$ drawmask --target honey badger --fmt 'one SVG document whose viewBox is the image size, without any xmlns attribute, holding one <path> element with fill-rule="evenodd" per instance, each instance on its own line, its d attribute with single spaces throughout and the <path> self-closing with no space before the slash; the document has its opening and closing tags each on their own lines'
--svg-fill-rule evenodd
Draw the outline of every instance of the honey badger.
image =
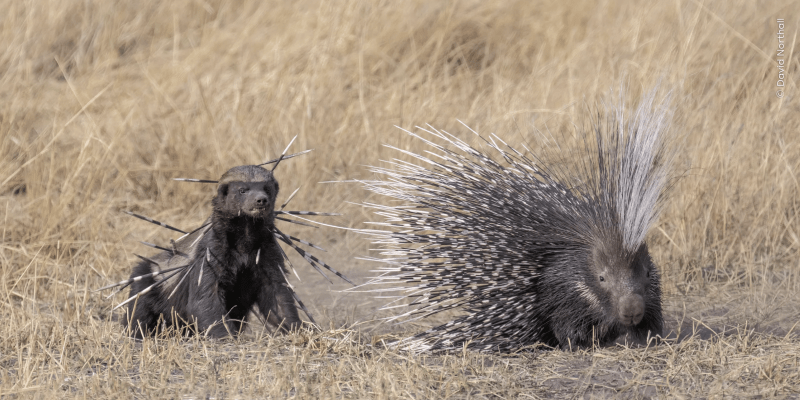
<svg viewBox="0 0 800 400">
<path fill-rule="evenodd" d="M 229 170 L 220 179 L 216 195 L 212 201 L 213 210 L 205 228 L 187 237 L 198 236 L 190 254 L 178 254 L 176 258 L 185 258 L 188 263 L 187 273 L 180 279 L 188 279 L 190 284 L 178 286 L 177 274 L 170 284 L 161 285 L 128 304 L 129 324 L 135 334 L 153 333 L 159 329 L 159 319 L 163 318 L 167 325 L 176 326 L 195 324 L 198 330 L 216 338 L 238 332 L 254 305 L 269 322 L 286 330 L 297 329 L 301 322 L 283 271 L 284 267 L 281 251 L 273 233 L 275 220 L 274 207 L 279 186 L 272 173 L 263 168 L 255 166 L 239 166 Z M 162 264 L 155 260 L 143 260 L 132 270 L 131 279 L 158 271 Z M 130 295 L 134 296 L 155 283 L 155 277 L 149 277 L 132 283 Z M 156 258 L 173 258 L 169 252 L 163 252 Z"/>
<path fill-rule="evenodd" d="M 144 216 L 128 213 L 138 218 L 184 234 L 171 243 L 171 249 L 141 242 L 163 251 L 150 258 L 139 256 L 142 261 L 135 266 L 129 279 L 99 289 L 131 286 L 130 297 L 114 309 L 128 305 L 124 324 L 132 335 L 139 338 L 158 333 L 165 327 L 177 328 L 188 334 L 199 333 L 213 337 L 236 335 L 241 331 L 250 311 L 255 307 L 268 323 L 286 332 L 296 329 L 302 324 L 297 307 L 303 310 L 313 324 L 313 319 L 287 280 L 284 259 L 289 260 L 277 240 L 283 242 L 298 253 L 325 277 L 320 266 L 352 284 L 350 280 L 328 265 L 299 247 L 297 243 L 320 249 L 313 244 L 285 234 L 275 226 L 276 220 L 305 224 L 285 216 L 314 215 L 318 216 L 339 215 L 306 211 L 283 211 L 283 207 L 275 209 L 279 185 L 272 172 L 256 164 L 231 168 L 217 181 L 190 179 L 177 180 L 218 184 L 216 196 L 212 200 L 212 214 L 202 225 L 190 233 Z M 307 153 L 306 151 L 260 164 L 278 163 L 282 160 Z"/>
</svg>

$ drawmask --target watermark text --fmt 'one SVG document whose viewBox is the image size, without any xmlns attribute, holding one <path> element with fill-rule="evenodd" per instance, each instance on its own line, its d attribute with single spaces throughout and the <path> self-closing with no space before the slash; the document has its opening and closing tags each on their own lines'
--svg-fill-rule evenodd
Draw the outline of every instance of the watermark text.
<svg viewBox="0 0 800 400">
<path fill-rule="evenodd" d="M 776 57 L 777 61 L 778 74 L 776 95 L 778 98 L 782 98 L 784 94 L 785 82 L 785 59 L 784 26 L 784 19 L 778 17 L 777 22 L 778 28 L 777 32 L 778 44 Z"/>
</svg>

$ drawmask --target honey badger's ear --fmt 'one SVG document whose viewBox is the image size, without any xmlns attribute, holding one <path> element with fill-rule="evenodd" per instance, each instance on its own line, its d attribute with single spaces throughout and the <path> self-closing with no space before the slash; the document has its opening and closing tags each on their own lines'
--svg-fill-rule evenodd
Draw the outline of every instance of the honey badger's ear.
<svg viewBox="0 0 800 400">
<path fill-rule="evenodd" d="M 221 183 L 218 187 L 218 196 L 222 198 L 226 197 L 228 193 L 228 184 L 226 183 L 222 184 Z"/>
</svg>

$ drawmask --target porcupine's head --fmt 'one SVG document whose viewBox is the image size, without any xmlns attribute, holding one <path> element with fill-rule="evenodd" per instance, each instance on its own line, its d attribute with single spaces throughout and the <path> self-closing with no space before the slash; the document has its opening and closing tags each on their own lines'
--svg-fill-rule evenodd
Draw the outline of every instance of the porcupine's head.
<svg viewBox="0 0 800 400">
<path fill-rule="evenodd" d="M 662 333 L 662 326 L 660 276 L 651 259 L 645 239 L 646 234 L 657 218 L 663 205 L 673 155 L 663 143 L 662 132 L 670 118 L 667 108 L 657 108 L 658 112 L 652 112 L 652 93 L 635 112 L 623 119 L 622 107 L 607 108 L 603 120 L 594 121 L 593 128 L 607 133 L 595 135 L 596 149 L 591 169 L 581 171 L 584 186 L 572 192 L 580 199 L 571 223 L 577 228 L 571 236 L 583 244 L 580 259 L 572 260 L 570 271 L 580 271 L 573 283 L 578 295 L 589 308 L 583 314 L 591 316 L 599 334 L 607 339 L 628 332 L 638 339 Z"/>
<path fill-rule="evenodd" d="M 573 334 L 571 339 L 574 344 L 583 344 L 590 339 L 590 324 L 597 331 L 593 332 L 601 342 L 606 342 L 626 332 L 632 333 L 635 339 L 644 339 L 649 332 L 651 336 L 661 334 L 662 327 L 660 278 L 645 243 L 632 250 L 625 249 L 620 242 L 611 236 L 607 236 L 601 241 L 596 241 L 584 255 L 585 259 L 570 263 L 566 270 L 580 272 L 564 282 L 571 282 L 564 290 L 573 290 L 579 300 L 574 302 L 556 317 L 555 330 L 556 336 L 564 336 L 564 332 L 559 332 L 558 325 L 585 332 L 576 336 L 584 340 L 578 340 Z M 585 328 L 577 328 L 585 324 Z"/>
<path fill-rule="evenodd" d="M 594 249 L 589 265 L 589 270 L 596 292 L 601 294 L 605 299 L 606 304 L 604 308 L 610 313 L 609 317 L 613 318 L 620 324 L 627 327 L 635 326 L 642 321 L 645 311 L 646 300 L 650 300 L 648 295 L 650 287 L 653 267 L 646 245 L 642 244 L 636 252 L 622 252 L 610 250 L 605 246 L 599 246 Z"/>
<path fill-rule="evenodd" d="M 250 217 L 274 221 L 274 213 L 275 203 L 279 188 L 278 183 L 271 172 L 261 167 L 252 165 L 245 165 L 232 168 L 223 174 L 218 183 L 217 195 L 212 201 L 214 211 L 232 217 L 245 215 Z"/>
<path fill-rule="evenodd" d="M 552 261 L 542 271 L 540 282 L 542 291 L 538 296 L 540 303 L 550 307 L 549 322 L 553 335 L 552 340 L 543 338 L 548 344 L 566 346 L 589 346 L 596 339 L 600 345 L 608 344 L 628 332 L 631 340 L 642 342 L 647 336 L 661 335 L 663 328 L 661 305 L 660 275 L 651 258 L 646 243 L 641 243 L 636 249 L 628 250 L 612 234 L 587 245 L 581 245 L 553 256 Z"/>
</svg>

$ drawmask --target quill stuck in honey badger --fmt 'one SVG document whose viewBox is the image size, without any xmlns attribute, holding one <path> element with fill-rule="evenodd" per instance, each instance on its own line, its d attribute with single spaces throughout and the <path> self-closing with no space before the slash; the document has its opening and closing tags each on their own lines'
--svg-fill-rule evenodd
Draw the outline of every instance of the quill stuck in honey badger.
<svg viewBox="0 0 800 400">
<path fill-rule="evenodd" d="M 299 222 L 284 216 L 289 215 L 337 215 L 303 211 L 284 211 L 275 207 L 279 186 L 271 171 L 255 165 L 233 167 L 223 175 L 218 182 L 187 179 L 182 180 L 211 183 L 218 183 L 217 194 L 212 200 L 212 214 L 200 228 L 188 233 L 160 222 L 135 214 L 128 214 L 185 234 L 172 243 L 172 249 L 151 245 L 163 251 L 151 258 L 141 257 L 142 261 L 134 267 L 130 279 L 100 289 L 131 285 L 130 298 L 116 307 L 128 304 L 125 323 L 136 337 L 155 334 L 167 326 L 174 328 L 187 328 L 186 333 L 198 332 L 214 337 L 238 334 L 247 320 L 249 311 L 255 306 L 269 324 L 280 327 L 283 332 L 297 329 L 302 323 L 297 310 L 298 305 L 313 320 L 287 280 L 284 259 L 289 260 L 277 240 L 282 241 L 299 253 L 318 271 L 324 275 L 319 267 L 327 269 L 348 282 L 352 282 L 325 263 L 299 247 L 296 242 L 316 248 L 313 244 L 285 234 L 275 226 L 275 219 L 291 222 Z"/>
</svg>

